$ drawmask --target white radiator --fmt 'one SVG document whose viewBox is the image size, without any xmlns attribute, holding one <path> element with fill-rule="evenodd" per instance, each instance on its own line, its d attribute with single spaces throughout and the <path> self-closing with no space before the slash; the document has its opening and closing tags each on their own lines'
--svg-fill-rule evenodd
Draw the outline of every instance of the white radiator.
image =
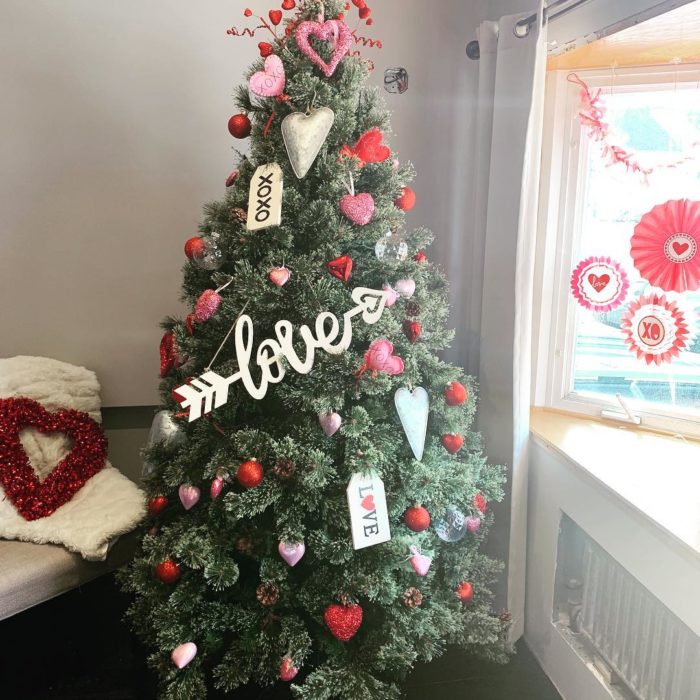
<svg viewBox="0 0 700 700">
<path fill-rule="evenodd" d="M 577 614 L 576 626 L 596 651 L 614 671 L 632 694 L 641 700 L 700 700 L 700 638 L 598 545 L 586 536 L 584 542 L 581 566 L 581 606 Z"/>
</svg>

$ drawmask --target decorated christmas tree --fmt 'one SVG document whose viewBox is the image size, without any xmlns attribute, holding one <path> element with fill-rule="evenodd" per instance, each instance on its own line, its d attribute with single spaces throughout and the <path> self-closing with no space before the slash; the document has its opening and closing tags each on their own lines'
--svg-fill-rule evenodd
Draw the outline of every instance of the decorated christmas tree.
<svg viewBox="0 0 700 700">
<path fill-rule="evenodd" d="M 203 699 L 210 687 L 228 692 L 244 684 L 290 683 L 292 696 L 309 700 L 401 697 L 400 685 L 416 661 L 434 659 L 451 643 L 495 660 L 506 657 L 507 620 L 493 611 L 490 588 L 502 567 L 479 551 L 492 517 L 487 503 L 502 496 L 503 471 L 483 458 L 479 436 L 470 430 L 476 408 L 475 383 L 436 355 L 451 342 L 445 280 L 425 252 L 433 237 L 426 229 L 405 232 L 406 214 L 416 203 L 410 166 L 402 166 L 385 142 L 390 123 L 375 91 L 364 86 L 372 65 L 358 53 L 343 14 L 355 9 L 336 0 L 285 3 L 263 20 L 276 38 L 259 44 L 261 55 L 236 93 L 238 112 L 228 123 L 233 137 L 250 139 L 250 150 L 227 180 L 225 198 L 206 206 L 199 235 L 187 241 L 182 298 L 194 309 L 184 320 L 167 319 L 161 349 L 162 402 L 161 438 L 147 450 L 150 516 L 137 558 L 121 578 L 136 597 L 129 613 L 133 626 L 153 650 L 150 662 L 160 676 L 163 698 Z M 365 22 L 371 13 L 365 3 L 355 1 Z"/>
</svg>

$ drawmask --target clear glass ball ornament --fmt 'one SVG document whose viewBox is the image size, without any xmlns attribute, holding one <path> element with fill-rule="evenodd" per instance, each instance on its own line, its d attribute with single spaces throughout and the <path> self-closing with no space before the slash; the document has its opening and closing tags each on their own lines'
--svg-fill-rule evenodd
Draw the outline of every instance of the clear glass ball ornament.
<svg viewBox="0 0 700 700">
<path fill-rule="evenodd" d="M 451 543 L 459 541 L 466 535 L 467 531 L 464 514 L 455 506 L 450 506 L 442 517 L 435 522 L 434 529 L 439 538 L 446 542 Z"/>
<path fill-rule="evenodd" d="M 408 246 L 402 235 L 398 232 L 387 231 L 385 235 L 376 242 L 375 249 L 375 255 L 380 260 L 392 260 L 403 261 L 407 259 L 408 255 Z"/>
<path fill-rule="evenodd" d="M 219 234 L 213 232 L 211 235 L 202 237 L 201 239 L 204 245 L 201 251 L 194 254 L 192 259 L 195 265 L 206 270 L 216 270 L 220 269 L 224 261 L 222 252 L 218 244 Z"/>
</svg>

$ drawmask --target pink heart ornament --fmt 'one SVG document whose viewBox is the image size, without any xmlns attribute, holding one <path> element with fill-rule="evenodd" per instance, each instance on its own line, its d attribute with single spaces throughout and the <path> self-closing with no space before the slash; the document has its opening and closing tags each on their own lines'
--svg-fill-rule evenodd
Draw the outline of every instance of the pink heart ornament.
<svg viewBox="0 0 700 700">
<path fill-rule="evenodd" d="M 351 43 L 351 34 L 349 29 L 343 21 L 337 20 L 330 20 L 323 22 L 305 21 L 298 25 L 295 34 L 296 41 L 300 51 L 320 69 L 326 77 L 331 78 L 342 58 L 348 53 Z M 324 41 L 331 41 L 335 46 L 330 60 L 327 64 L 309 43 L 312 36 Z"/>
<path fill-rule="evenodd" d="M 319 421 L 324 433 L 328 437 L 330 437 L 338 431 L 342 422 L 341 416 L 335 412 L 319 413 Z"/>
<path fill-rule="evenodd" d="M 197 646 L 192 642 L 187 642 L 176 647 L 171 653 L 171 659 L 173 663 L 179 670 L 186 666 L 193 660 L 197 653 Z"/>
<path fill-rule="evenodd" d="M 289 542 L 279 541 L 278 550 L 280 555 L 289 566 L 293 567 L 301 560 L 305 553 L 305 544 L 302 542 L 287 543 Z"/>
<path fill-rule="evenodd" d="M 415 572 L 420 576 L 425 576 L 428 572 L 431 565 L 432 561 L 431 557 L 426 556 L 419 553 L 415 553 L 410 559 L 410 563 Z"/>
<path fill-rule="evenodd" d="M 410 278 L 406 279 L 401 279 L 396 282 L 394 286 L 397 292 L 403 297 L 407 298 L 411 298 L 414 293 L 416 288 L 416 284 L 414 280 Z"/>
<path fill-rule="evenodd" d="M 285 285 L 290 278 L 291 274 L 288 268 L 282 266 L 273 268 L 269 273 L 268 277 L 277 287 L 281 287 Z"/>
<path fill-rule="evenodd" d="M 264 71 L 259 71 L 253 74 L 249 81 L 250 90 L 261 97 L 274 97 L 283 94 L 286 81 L 284 67 L 281 59 L 276 54 L 271 54 L 266 59 L 264 65 Z"/>
<path fill-rule="evenodd" d="M 387 297 L 385 305 L 386 307 L 390 307 L 394 305 L 399 298 L 399 294 L 388 284 L 384 284 L 382 288 L 387 293 Z"/>
<path fill-rule="evenodd" d="M 186 510 L 190 510 L 195 505 L 196 505 L 200 498 L 200 488 L 190 485 L 184 485 L 184 484 L 179 487 L 179 497 L 183 506 Z"/>
<path fill-rule="evenodd" d="M 212 480 L 210 488 L 210 496 L 212 500 L 216 500 L 221 493 L 224 485 L 224 481 L 221 477 L 217 477 Z"/>
<path fill-rule="evenodd" d="M 340 210 L 351 222 L 357 225 L 363 226 L 367 224 L 372 220 L 375 209 L 375 204 L 371 193 L 360 193 L 355 195 L 347 194 L 342 197 L 340 201 Z"/>
<path fill-rule="evenodd" d="M 466 528 L 469 533 L 473 534 L 479 530 L 481 526 L 481 518 L 474 516 L 467 516 L 465 519 L 465 524 Z"/>
</svg>

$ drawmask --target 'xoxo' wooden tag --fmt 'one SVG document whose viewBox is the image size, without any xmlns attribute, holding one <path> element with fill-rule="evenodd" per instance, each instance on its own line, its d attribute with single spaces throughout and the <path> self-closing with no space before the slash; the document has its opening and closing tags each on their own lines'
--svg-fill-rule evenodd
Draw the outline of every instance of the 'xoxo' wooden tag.
<svg viewBox="0 0 700 700">
<path fill-rule="evenodd" d="M 247 229 L 252 231 L 279 225 L 281 221 L 283 182 L 282 170 L 277 163 L 263 165 L 257 168 L 251 181 L 248 206 Z"/>
</svg>

